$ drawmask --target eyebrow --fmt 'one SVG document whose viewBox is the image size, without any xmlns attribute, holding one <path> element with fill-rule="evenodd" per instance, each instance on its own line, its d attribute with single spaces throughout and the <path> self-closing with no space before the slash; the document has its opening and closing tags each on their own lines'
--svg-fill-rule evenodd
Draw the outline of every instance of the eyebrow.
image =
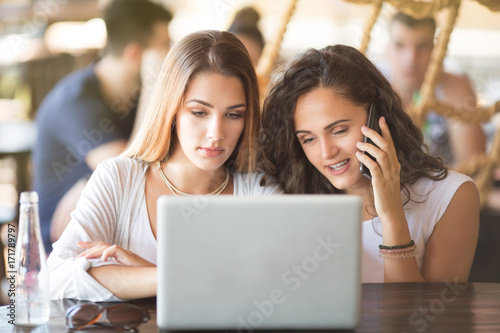
<svg viewBox="0 0 500 333">
<path fill-rule="evenodd" d="M 323 130 L 326 131 L 337 125 L 341 123 L 347 122 L 353 120 L 351 119 L 343 119 L 336 121 L 324 127 Z M 304 133 L 304 134 L 308 134 L 312 132 L 305 130 L 299 130 L 295 132 L 296 135 Z"/>
<path fill-rule="evenodd" d="M 214 108 L 214 106 L 208 103 L 201 100 L 195 99 L 191 99 L 193 100 L 189 100 L 186 104 L 193 102 L 201 104 L 209 108 Z M 242 107 L 246 107 L 246 104 L 238 104 L 236 105 L 230 106 L 226 109 L 229 110 L 234 109 Z"/>
</svg>

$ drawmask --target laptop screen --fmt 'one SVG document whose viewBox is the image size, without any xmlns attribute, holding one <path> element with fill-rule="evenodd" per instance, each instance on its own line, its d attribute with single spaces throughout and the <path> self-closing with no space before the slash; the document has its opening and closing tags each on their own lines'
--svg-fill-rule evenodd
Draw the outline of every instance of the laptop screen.
<svg viewBox="0 0 500 333">
<path fill-rule="evenodd" d="M 255 329 L 350 329 L 358 324 L 360 313 L 361 201 L 358 197 L 346 195 L 284 195 L 280 196 L 254 197 L 212 196 L 186 197 L 163 196 L 158 201 L 158 289 L 157 302 L 158 326 L 163 329 L 182 330 L 207 329 L 235 329 L 246 332 Z"/>
</svg>

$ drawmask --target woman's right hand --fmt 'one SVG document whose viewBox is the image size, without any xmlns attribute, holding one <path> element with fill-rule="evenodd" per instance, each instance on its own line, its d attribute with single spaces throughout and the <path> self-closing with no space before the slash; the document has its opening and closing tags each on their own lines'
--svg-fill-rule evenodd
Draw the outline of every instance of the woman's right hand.
<svg viewBox="0 0 500 333">
<path fill-rule="evenodd" d="M 388 126 L 384 116 L 379 119 L 380 134 L 364 125 L 361 132 L 373 141 L 375 145 L 368 143 L 358 142 L 357 146 L 360 150 L 365 151 L 376 158 L 376 162 L 366 155 L 359 152 L 356 155 L 359 161 L 365 164 L 372 174 L 372 181 L 375 209 L 382 222 L 395 223 L 402 223 L 406 224 L 406 220 L 401 200 L 401 195 L 400 174 L 401 166 L 397 156 L 396 149 Z"/>
<path fill-rule="evenodd" d="M 143 267 L 155 267 L 157 266 L 146 260 L 132 252 L 128 250 L 124 249 L 117 245 L 111 245 L 107 243 L 103 242 L 95 241 L 91 241 L 87 242 L 78 242 L 77 245 L 82 248 L 86 250 L 78 255 L 79 257 L 83 257 L 87 259 L 91 259 L 100 258 L 105 261 L 109 258 L 113 258 L 113 260 L 126 266 Z"/>
</svg>

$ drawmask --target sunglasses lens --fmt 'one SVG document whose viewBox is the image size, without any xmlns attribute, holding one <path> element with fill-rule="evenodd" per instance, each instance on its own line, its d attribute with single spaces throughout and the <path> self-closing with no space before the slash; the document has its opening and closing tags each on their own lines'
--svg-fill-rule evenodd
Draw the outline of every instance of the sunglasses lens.
<svg viewBox="0 0 500 333">
<path fill-rule="evenodd" d="M 67 319 L 67 323 L 69 328 L 76 328 L 84 326 L 93 321 L 97 318 L 100 312 L 100 308 L 94 305 L 90 304 L 86 304 L 75 307 L 68 312 Z"/>
<path fill-rule="evenodd" d="M 107 315 L 109 322 L 113 325 L 118 326 L 124 328 L 134 328 L 141 324 L 149 319 L 147 312 L 139 307 L 132 305 L 126 304 L 121 305 L 117 305 L 107 309 Z"/>
</svg>

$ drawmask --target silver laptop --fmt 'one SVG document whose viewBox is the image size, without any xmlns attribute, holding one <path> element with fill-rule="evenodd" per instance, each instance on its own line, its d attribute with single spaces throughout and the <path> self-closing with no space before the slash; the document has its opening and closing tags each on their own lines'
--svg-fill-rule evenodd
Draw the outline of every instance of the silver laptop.
<svg viewBox="0 0 500 333">
<path fill-rule="evenodd" d="M 360 320 L 361 198 L 347 195 L 284 195 L 279 196 L 245 197 L 221 196 L 180 197 L 164 196 L 158 199 L 158 225 L 157 229 L 158 257 L 157 323 L 159 328 L 173 330 L 235 330 L 246 332 L 261 329 L 353 329 Z"/>
</svg>

